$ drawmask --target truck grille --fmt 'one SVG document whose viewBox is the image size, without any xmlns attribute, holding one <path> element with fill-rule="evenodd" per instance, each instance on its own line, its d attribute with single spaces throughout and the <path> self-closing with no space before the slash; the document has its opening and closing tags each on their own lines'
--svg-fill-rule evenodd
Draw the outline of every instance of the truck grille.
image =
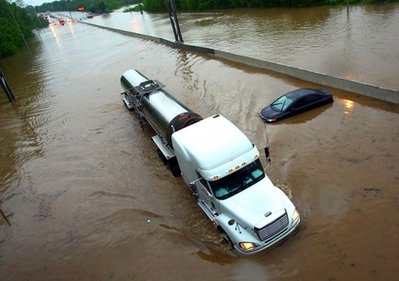
<svg viewBox="0 0 399 281">
<path fill-rule="evenodd" d="M 267 240 L 287 227 L 288 223 L 288 217 L 286 212 L 285 214 L 281 216 L 274 221 L 267 225 L 262 228 L 255 228 L 255 232 L 261 241 Z"/>
</svg>

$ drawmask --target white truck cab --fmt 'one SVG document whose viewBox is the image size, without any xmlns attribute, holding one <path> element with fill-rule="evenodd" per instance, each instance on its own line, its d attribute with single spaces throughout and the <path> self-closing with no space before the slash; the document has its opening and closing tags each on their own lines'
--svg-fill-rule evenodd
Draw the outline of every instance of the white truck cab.
<svg viewBox="0 0 399 281">
<path fill-rule="evenodd" d="M 280 241 L 296 229 L 300 222 L 300 217 L 291 201 L 281 190 L 274 186 L 265 173 L 259 158 L 259 152 L 255 145 L 233 124 L 221 115 L 215 115 L 195 123 L 172 134 L 172 144 L 183 179 L 197 197 L 198 204 L 208 217 L 233 245 L 237 251 L 243 254 L 250 254 L 258 252 Z"/>
</svg>

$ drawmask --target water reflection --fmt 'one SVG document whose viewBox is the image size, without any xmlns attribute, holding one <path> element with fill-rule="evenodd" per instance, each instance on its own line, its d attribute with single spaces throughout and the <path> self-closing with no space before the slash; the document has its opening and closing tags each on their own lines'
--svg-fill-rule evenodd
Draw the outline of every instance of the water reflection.
<svg viewBox="0 0 399 281">
<path fill-rule="evenodd" d="M 234 269 L 232 273 L 232 280 L 235 281 L 266 281 L 273 280 L 273 278 L 268 274 L 267 269 L 268 268 L 263 265 L 258 263 L 251 260 L 239 260 L 235 265 Z"/>
<path fill-rule="evenodd" d="M 339 102 L 344 105 L 345 109 L 344 113 L 348 115 L 352 113 L 354 110 L 356 103 L 354 101 L 346 99 L 341 99 Z"/>
<path fill-rule="evenodd" d="M 49 27 L 52 32 L 53 35 L 56 41 L 59 48 L 61 49 L 61 39 L 58 29 L 58 25 L 54 25 L 52 23 Z"/>
<path fill-rule="evenodd" d="M 141 29 L 136 17 L 133 17 L 131 21 L 132 31 L 136 33 L 140 33 Z"/>
<path fill-rule="evenodd" d="M 74 22 L 70 20 L 67 20 L 67 24 L 71 33 L 72 37 L 75 38 L 76 38 L 74 28 Z"/>
</svg>

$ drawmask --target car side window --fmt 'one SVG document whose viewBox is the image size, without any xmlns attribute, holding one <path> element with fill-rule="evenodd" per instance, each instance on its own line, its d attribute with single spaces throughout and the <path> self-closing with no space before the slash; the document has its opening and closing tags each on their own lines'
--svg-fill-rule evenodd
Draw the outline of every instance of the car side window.
<svg viewBox="0 0 399 281">
<path fill-rule="evenodd" d="M 318 100 L 320 98 L 316 95 L 310 95 L 306 97 L 305 98 L 306 104 L 314 102 Z"/>
<path fill-rule="evenodd" d="M 305 105 L 306 103 L 304 98 L 302 98 L 298 100 L 295 105 L 294 108 L 299 108 Z"/>
</svg>

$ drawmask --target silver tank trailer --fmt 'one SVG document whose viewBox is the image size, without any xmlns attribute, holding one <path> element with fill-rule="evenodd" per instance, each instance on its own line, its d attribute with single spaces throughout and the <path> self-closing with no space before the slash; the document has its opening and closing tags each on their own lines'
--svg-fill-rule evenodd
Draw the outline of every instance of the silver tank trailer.
<svg viewBox="0 0 399 281">
<path fill-rule="evenodd" d="M 203 119 L 202 117 L 192 111 L 173 97 L 163 89 L 164 85 L 155 80 L 150 80 L 138 71 L 133 69 L 132 69 L 125 72 L 121 77 L 121 84 L 125 92 L 123 92 L 125 104 L 129 110 L 134 109 L 140 118 L 148 122 L 162 139 L 172 148 L 171 136 L 174 132 L 179 130 Z"/>
</svg>

